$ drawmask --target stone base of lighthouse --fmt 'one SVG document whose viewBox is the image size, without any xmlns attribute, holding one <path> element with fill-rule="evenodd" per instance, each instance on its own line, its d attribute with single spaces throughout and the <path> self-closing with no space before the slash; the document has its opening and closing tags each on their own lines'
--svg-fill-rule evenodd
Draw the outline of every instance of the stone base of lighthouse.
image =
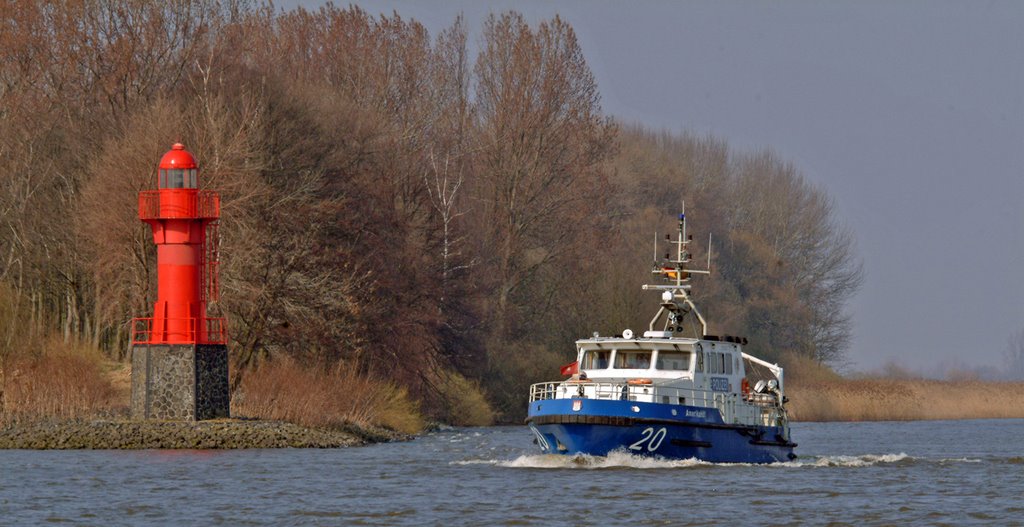
<svg viewBox="0 0 1024 527">
<path fill-rule="evenodd" d="M 229 417 L 229 397 L 228 354 L 226 345 L 200 344 L 136 344 L 132 346 L 131 407 L 132 419 L 186 420 L 191 421 Z"/>
</svg>

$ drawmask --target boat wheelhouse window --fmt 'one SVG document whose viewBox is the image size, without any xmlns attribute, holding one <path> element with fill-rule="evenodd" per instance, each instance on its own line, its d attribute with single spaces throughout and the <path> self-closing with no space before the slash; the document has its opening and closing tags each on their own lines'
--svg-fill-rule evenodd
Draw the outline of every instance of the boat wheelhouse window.
<svg viewBox="0 0 1024 527">
<path fill-rule="evenodd" d="M 650 368 L 651 362 L 651 352 L 647 351 L 624 351 L 620 350 L 616 353 L 615 364 L 615 369 L 646 369 Z"/>
<path fill-rule="evenodd" d="M 587 351 L 584 356 L 582 368 L 585 369 L 607 369 L 609 366 L 611 351 L 593 350 L 595 351 Z"/>
<path fill-rule="evenodd" d="M 701 373 L 704 371 L 704 361 L 705 363 L 704 357 L 705 353 L 698 351 L 696 355 L 696 372 Z"/>
<path fill-rule="evenodd" d="M 731 375 L 733 372 L 733 364 L 731 358 L 727 354 L 723 354 L 723 364 L 725 373 Z"/>
<path fill-rule="evenodd" d="M 690 369 L 691 356 L 691 352 L 677 352 L 659 351 L 656 363 L 656 369 L 661 370 L 685 371 Z"/>
</svg>

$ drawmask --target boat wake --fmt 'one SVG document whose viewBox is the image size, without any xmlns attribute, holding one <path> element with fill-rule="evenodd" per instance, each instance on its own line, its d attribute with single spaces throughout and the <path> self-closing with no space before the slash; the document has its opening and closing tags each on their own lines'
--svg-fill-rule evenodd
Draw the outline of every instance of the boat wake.
<svg viewBox="0 0 1024 527">
<path fill-rule="evenodd" d="M 843 455 L 800 458 L 788 463 L 781 463 L 771 466 L 790 467 L 865 467 L 888 464 L 894 464 L 904 462 L 912 462 L 917 460 L 903 452 L 898 454 L 885 454 L 875 455 L 871 454 L 856 456 L 849 456 Z"/>
<path fill-rule="evenodd" d="M 695 459 L 673 460 L 636 456 L 623 452 L 612 452 L 607 456 L 593 456 L 581 454 L 573 456 L 546 454 L 523 455 L 511 460 L 476 460 L 455 462 L 455 464 L 486 464 L 508 468 L 572 469 L 610 469 L 619 468 L 650 469 L 683 468 L 701 466 L 710 466 L 714 464 Z"/>
<path fill-rule="evenodd" d="M 489 465 L 507 468 L 554 469 L 670 469 L 704 467 L 761 467 L 784 468 L 825 468 L 844 467 L 855 468 L 885 465 L 901 465 L 919 462 L 950 463 L 976 463 L 982 460 L 965 458 L 955 459 L 928 459 L 912 457 L 905 453 L 871 454 L 852 456 L 843 455 L 827 456 L 812 456 L 792 461 L 763 465 L 728 463 L 712 463 L 694 459 L 675 460 L 637 456 L 622 452 L 612 452 L 607 457 L 583 455 L 571 456 L 546 454 L 522 455 L 512 460 L 468 460 L 451 462 L 457 465 Z"/>
</svg>

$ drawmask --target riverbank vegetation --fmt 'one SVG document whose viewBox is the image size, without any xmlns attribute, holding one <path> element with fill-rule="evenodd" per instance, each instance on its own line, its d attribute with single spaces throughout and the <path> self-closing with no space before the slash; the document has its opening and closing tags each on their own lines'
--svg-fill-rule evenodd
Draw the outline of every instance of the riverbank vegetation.
<svg viewBox="0 0 1024 527">
<path fill-rule="evenodd" d="M 149 230 L 137 218 L 137 192 L 155 187 L 155 165 L 172 142 L 183 141 L 200 162 L 200 186 L 221 192 L 221 300 L 210 307 L 229 320 L 235 412 L 311 424 L 366 421 L 410 431 L 429 419 L 466 425 L 520 419 L 528 384 L 557 377 L 559 365 L 571 361 L 576 337 L 647 327 L 652 297 L 639 286 L 650 280 L 651 236 L 670 231 L 684 199 L 698 238 L 714 232 L 713 276 L 699 282 L 699 297 L 716 333 L 748 336 L 751 352 L 773 361 L 785 353 L 823 364 L 842 360 L 851 336 L 845 302 L 858 289 L 861 273 L 851 234 L 835 217 L 829 196 L 771 151 L 736 151 L 722 139 L 666 133 L 615 121 L 604 113 L 597 86 L 571 26 L 560 17 L 529 25 L 518 13 L 493 14 L 480 29 L 477 43 L 461 18 L 434 36 L 416 21 L 332 6 L 287 12 L 248 2 L 25 2 L 8 6 L 0 27 L 0 289 L 4 297 L 0 357 L 3 409 L 29 408 L 18 380 L 27 371 L 53 372 L 53 378 L 83 379 L 127 363 L 131 317 L 149 314 L 155 294 L 155 252 Z M 90 405 L 102 412 L 110 393 L 103 383 L 73 388 L 93 393 Z M 40 406 L 38 411 L 73 413 L 70 392 Z M 694 258 L 705 259 L 708 248 L 699 242 Z M 90 357 L 88 368 L 68 356 Z"/>
<path fill-rule="evenodd" d="M 836 382 L 808 385 L 793 383 L 786 391 L 791 400 L 790 409 L 792 419 L 798 421 L 881 421 L 1024 418 L 1024 407 L 1010 402 L 1024 400 L 1024 383 L 1004 381 L 956 381 L 925 379 L 846 379 Z"/>
<path fill-rule="evenodd" d="M 790 400 L 789 409 L 792 419 L 799 421 L 877 421 L 1024 418 L 1024 406 L 1007 402 L 1024 400 L 1024 381 L 983 381 L 970 377 L 950 378 L 944 380 L 921 378 L 894 367 L 888 372 L 864 376 L 843 377 L 824 365 L 798 357 L 783 357 L 786 367 L 786 392 Z"/>
<path fill-rule="evenodd" d="M 303 366 L 290 359 L 285 358 L 274 362 L 262 364 L 245 374 L 232 402 L 232 413 L 261 419 L 285 421 L 316 428 L 342 428 L 349 424 L 364 426 L 380 425 L 400 432 L 412 434 L 421 431 L 424 425 L 419 410 L 406 391 L 385 379 L 374 379 L 357 373 L 356 369 L 339 362 L 331 366 Z"/>
<path fill-rule="evenodd" d="M 109 362 L 105 361 L 98 350 L 79 345 L 68 345 L 57 339 L 50 339 L 42 344 L 48 350 L 42 353 L 24 354 L 6 358 L 3 365 L 3 375 L 0 379 L 0 392 L 3 396 L 3 405 L 0 409 L 0 422 L 45 419 L 71 419 L 89 416 L 112 415 L 127 407 L 127 389 L 118 391 L 111 378 L 116 375 Z"/>
</svg>

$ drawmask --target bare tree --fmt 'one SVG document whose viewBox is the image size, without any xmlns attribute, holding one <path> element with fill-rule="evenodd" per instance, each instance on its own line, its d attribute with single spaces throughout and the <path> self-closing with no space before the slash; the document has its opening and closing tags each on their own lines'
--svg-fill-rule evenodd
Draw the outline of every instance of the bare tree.
<svg viewBox="0 0 1024 527">
<path fill-rule="evenodd" d="M 456 221 L 465 214 L 457 208 L 459 193 L 465 179 L 460 164 L 457 168 L 448 155 L 440 164 L 432 152 L 429 156 L 429 169 L 424 172 L 424 183 L 432 206 L 439 217 L 441 225 L 441 258 L 442 262 L 441 277 L 442 296 L 438 307 L 443 309 L 447 287 L 453 273 L 469 269 L 471 263 L 455 263 L 461 256 L 459 248 L 465 237 L 456 233 Z"/>
<path fill-rule="evenodd" d="M 542 23 L 533 31 L 518 13 L 489 17 L 484 28 L 485 47 L 478 57 L 476 68 L 476 140 L 480 145 L 477 196 L 482 205 L 480 224 L 489 226 L 488 245 L 493 248 L 492 260 L 497 281 L 494 322 L 495 334 L 506 337 L 516 329 L 513 298 L 547 266 L 574 248 L 576 236 L 585 225 L 586 212 L 598 203 L 603 182 L 601 164 L 610 153 L 615 127 L 602 115 L 596 85 L 571 27 L 558 17 Z"/>
<path fill-rule="evenodd" d="M 763 342 L 768 353 L 786 350 L 824 361 L 840 360 L 850 338 L 849 316 L 845 309 L 846 302 L 859 287 L 863 276 L 862 268 L 855 254 L 854 240 L 850 230 L 835 221 L 834 202 L 822 190 L 810 184 L 791 164 L 780 161 L 769 151 L 736 157 L 733 171 L 729 225 L 731 231 L 725 248 L 730 265 L 723 269 L 748 297 L 761 297 L 769 304 L 746 324 L 770 330 Z"/>
</svg>

